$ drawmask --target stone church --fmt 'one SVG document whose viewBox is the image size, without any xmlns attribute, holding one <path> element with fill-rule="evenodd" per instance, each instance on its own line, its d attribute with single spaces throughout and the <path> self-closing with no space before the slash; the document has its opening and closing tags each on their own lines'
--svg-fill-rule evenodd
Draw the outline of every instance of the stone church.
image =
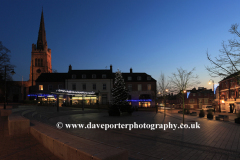
<svg viewBox="0 0 240 160">
<path fill-rule="evenodd" d="M 29 100 L 28 94 L 32 92 L 31 91 L 36 83 L 35 84 L 36 79 L 40 76 L 41 73 L 52 73 L 51 56 L 51 49 L 49 49 L 47 44 L 45 27 L 44 22 L 43 10 L 42 9 L 40 24 L 39 29 L 37 42 L 36 44 L 32 44 L 31 61 L 29 79 L 29 81 L 15 81 L 13 82 L 14 84 L 8 92 L 7 95 L 7 101 L 19 102 L 20 101 L 25 100 Z"/>
</svg>

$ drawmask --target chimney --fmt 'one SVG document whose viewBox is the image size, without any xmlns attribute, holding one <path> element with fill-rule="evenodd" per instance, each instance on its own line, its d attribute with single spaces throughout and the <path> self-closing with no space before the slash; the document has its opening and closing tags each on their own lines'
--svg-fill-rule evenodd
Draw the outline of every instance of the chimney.
<svg viewBox="0 0 240 160">
<path fill-rule="evenodd" d="M 110 70 L 112 73 L 112 65 L 110 65 Z"/>
<path fill-rule="evenodd" d="M 69 73 L 72 69 L 72 66 L 70 64 L 69 67 L 69 71 L 68 71 Z"/>
<path fill-rule="evenodd" d="M 132 68 L 130 68 L 130 73 L 132 73 Z"/>
</svg>

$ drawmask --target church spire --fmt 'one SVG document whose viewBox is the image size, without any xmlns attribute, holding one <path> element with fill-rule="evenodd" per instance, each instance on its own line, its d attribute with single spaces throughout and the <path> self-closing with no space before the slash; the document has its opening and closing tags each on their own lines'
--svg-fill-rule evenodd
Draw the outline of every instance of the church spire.
<svg viewBox="0 0 240 160">
<path fill-rule="evenodd" d="M 43 13 L 43 9 L 42 7 L 42 12 L 41 17 L 39 30 L 38 34 L 37 47 L 38 50 L 43 50 L 47 49 L 47 46 L 46 35 L 44 21 Z"/>
</svg>

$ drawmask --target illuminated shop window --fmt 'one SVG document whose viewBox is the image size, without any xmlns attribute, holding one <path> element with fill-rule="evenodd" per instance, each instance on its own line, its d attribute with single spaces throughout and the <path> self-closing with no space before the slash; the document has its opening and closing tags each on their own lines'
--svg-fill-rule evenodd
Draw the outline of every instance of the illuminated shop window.
<svg viewBox="0 0 240 160">
<path fill-rule="evenodd" d="M 43 85 L 39 85 L 39 90 L 43 90 Z"/>
</svg>

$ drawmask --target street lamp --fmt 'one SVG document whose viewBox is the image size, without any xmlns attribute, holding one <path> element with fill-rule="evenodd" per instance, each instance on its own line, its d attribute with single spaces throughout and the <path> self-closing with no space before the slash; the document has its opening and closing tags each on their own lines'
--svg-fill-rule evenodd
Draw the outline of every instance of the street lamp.
<svg viewBox="0 0 240 160">
<path fill-rule="evenodd" d="M 6 90 L 6 70 L 7 66 L 5 66 L 5 92 L 4 105 L 4 109 L 6 109 L 6 95 L 7 97 Z M 14 70 L 13 70 L 10 72 L 13 76 L 15 74 Z"/>
<path fill-rule="evenodd" d="M 183 94 L 182 96 L 183 104 L 183 123 L 184 125 L 184 93 L 186 93 L 186 90 L 184 90 L 180 92 Z"/>
<path fill-rule="evenodd" d="M 166 114 L 166 108 L 165 110 L 166 104 L 166 93 L 165 92 L 168 92 L 168 89 L 166 89 L 164 90 L 166 91 L 162 93 L 164 93 L 163 97 L 164 95 L 164 104 L 165 102 L 164 107 L 164 118 Z"/>
<path fill-rule="evenodd" d="M 213 86 L 213 92 L 214 90 L 214 80 L 210 79 L 209 82 L 210 85 L 212 82 Z"/>
<path fill-rule="evenodd" d="M 219 112 L 221 112 L 220 109 L 220 84 L 219 86 L 219 98 L 218 96 L 219 102 Z M 213 93 L 214 91 L 214 80 L 210 79 L 209 82 L 209 84 L 213 83 Z M 215 96 L 214 94 L 214 98 L 217 98 Z"/>
</svg>

